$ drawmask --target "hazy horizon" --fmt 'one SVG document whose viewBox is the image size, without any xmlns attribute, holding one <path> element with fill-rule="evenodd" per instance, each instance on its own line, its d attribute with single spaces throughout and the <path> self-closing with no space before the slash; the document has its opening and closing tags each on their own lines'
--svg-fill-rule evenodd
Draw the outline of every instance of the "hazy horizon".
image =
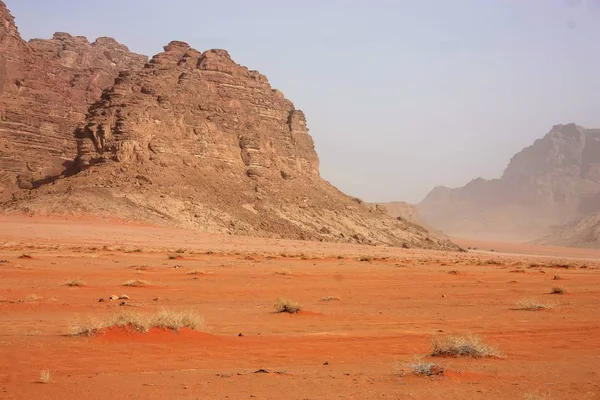
<svg viewBox="0 0 600 400">
<path fill-rule="evenodd" d="M 600 33 L 600 0 L 473 1 L 341 1 L 290 3 L 262 0 L 217 2 L 177 0 L 166 3 L 156 0 L 90 0 L 85 2 L 54 0 L 50 8 L 45 0 L 4 0 L 14 17 L 23 38 L 49 38 L 56 30 L 93 39 L 110 35 L 133 51 L 151 56 L 163 50 L 162 46 L 173 40 L 181 40 L 202 51 L 211 48 L 226 48 L 236 62 L 260 71 L 300 109 L 304 110 L 321 162 L 321 176 L 345 192 L 368 201 L 401 201 L 418 202 L 435 186 L 459 187 L 477 177 L 498 178 L 513 155 L 547 133 L 553 125 L 573 122 L 586 127 L 600 127 L 600 54 L 597 43 Z"/>
</svg>

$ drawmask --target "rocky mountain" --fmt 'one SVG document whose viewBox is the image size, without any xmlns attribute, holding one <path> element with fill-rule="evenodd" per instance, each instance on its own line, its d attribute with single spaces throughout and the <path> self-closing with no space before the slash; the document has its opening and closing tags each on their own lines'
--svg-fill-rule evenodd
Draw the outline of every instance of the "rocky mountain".
<svg viewBox="0 0 600 400">
<path fill-rule="evenodd" d="M 425 228 L 429 231 L 443 237 L 444 236 L 443 232 L 436 229 L 427 224 L 422 218 L 416 206 L 412 204 L 405 202 L 399 201 L 394 202 L 378 203 L 376 205 L 384 208 L 388 213 L 390 215 L 395 218 L 400 218 L 421 226 Z"/>
<path fill-rule="evenodd" d="M 566 246 L 575 247 L 583 247 L 600 248 L 600 212 L 589 215 L 574 223 L 554 229 L 551 233 L 534 242 L 541 244 Z"/>
<path fill-rule="evenodd" d="M 197 51 L 184 42 L 173 41 L 139 70 L 135 58 L 111 40 L 101 40 L 89 45 L 84 39 L 58 34 L 50 41 L 21 42 L 11 20 L 7 20 L 3 42 L 5 65 L 3 77 L 5 90 L 24 67 L 30 74 L 21 86 L 10 88 L 10 110 L 3 123 L 3 135 L 12 147 L 5 152 L 14 162 L 4 161 L 13 177 L 24 173 L 17 165 L 20 155 L 43 147 L 50 150 L 52 159 L 36 152 L 26 163 L 27 170 L 42 171 L 40 178 L 62 170 L 50 161 L 62 157 L 67 162 L 75 152 L 72 168 L 51 181 L 19 194 L 2 206 L 4 212 L 24 212 L 32 214 L 88 214 L 233 234 L 455 250 L 459 248 L 448 240 L 438 238 L 416 224 L 390 217 L 382 207 L 367 205 L 342 193 L 319 176 L 319 162 L 304 114 L 278 91 L 272 88 L 264 75 L 235 63 L 225 50 Z M 103 60 L 102 55 L 113 60 L 115 69 L 125 69 L 88 109 L 86 118 L 80 117 L 80 105 L 93 99 L 101 85 L 101 70 L 92 68 Z M 102 45 L 123 50 L 110 56 L 93 51 Z M 78 145 L 73 150 L 68 138 L 69 131 L 76 136 Z M 70 73 L 71 90 L 61 86 Z M 44 71 L 54 71 L 52 78 L 42 79 Z M 18 139 L 33 136 L 40 143 Z M 23 59 L 12 59 L 12 54 L 23 54 Z M 49 89 L 56 84 L 58 95 Z M 75 69 L 87 62 L 90 67 Z M 63 108 L 68 103 L 72 109 L 68 112 Z"/>
<path fill-rule="evenodd" d="M 490 180 L 478 178 L 461 188 L 451 189 L 444 187 L 435 188 L 417 207 L 426 222 L 450 235 L 495 240 L 508 240 L 527 241 L 539 238 L 555 231 L 559 226 L 574 224 L 598 210 L 600 203 L 600 129 L 588 129 L 572 124 L 554 126 L 549 133 L 513 157 L 501 178 Z"/>
<path fill-rule="evenodd" d="M 34 39 L 26 43 L 21 37 L 12 16 L 4 3 L 0 0 L 0 200 L 10 198 L 21 189 L 30 189 L 59 175 L 70 166 L 77 152 L 73 130 L 84 121 L 89 106 L 100 98 L 102 90 L 112 85 L 120 70 L 139 70 L 147 61 L 147 57 L 132 53 L 123 45 L 110 38 L 99 38 L 91 44 L 86 38 L 57 32 L 50 40 Z"/>
</svg>

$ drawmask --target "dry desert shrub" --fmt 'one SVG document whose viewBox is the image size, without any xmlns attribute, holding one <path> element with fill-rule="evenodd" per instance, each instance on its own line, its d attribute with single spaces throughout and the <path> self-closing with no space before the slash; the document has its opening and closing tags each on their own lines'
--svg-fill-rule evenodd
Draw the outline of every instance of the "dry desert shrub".
<svg viewBox="0 0 600 400">
<path fill-rule="evenodd" d="M 432 348 L 431 356 L 444 357 L 469 357 L 473 358 L 498 357 L 499 354 L 496 348 L 484 343 L 482 339 L 478 336 L 470 333 L 457 335 L 448 335 L 441 337 L 434 337 L 431 342 Z"/>
<path fill-rule="evenodd" d="M 50 370 L 42 370 L 40 374 L 40 382 L 46 384 L 50 383 L 51 379 L 51 374 Z"/>
<path fill-rule="evenodd" d="M 553 308 L 553 305 L 542 301 L 537 299 L 524 299 L 519 301 L 516 305 L 518 310 L 536 311 L 540 311 L 545 309 L 549 309 Z"/>
<path fill-rule="evenodd" d="M 188 271 L 188 275 L 206 275 L 210 274 L 209 272 L 197 270 L 193 270 L 189 272 Z"/>
<path fill-rule="evenodd" d="M 200 330 L 204 325 L 204 318 L 193 310 L 181 311 L 176 311 L 165 309 L 153 314 L 136 312 L 126 312 L 115 315 L 102 320 L 95 317 L 88 317 L 83 321 L 75 323 L 71 326 L 70 333 L 71 336 L 93 336 L 103 329 L 114 327 L 123 327 L 137 332 L 144 333 L 148 332 L 152 328 L 156 328 L 165 329 L 177 332 L 183 327 L 195 330 Z"/>
<path fill-rule="evenodd" d="M 149 285 L 150 285 L 150 283 L 146 281 L 142 280 L 131 280 L 124 283 L 123 286 L 132 287 L 145 287 Z"/>
<path fill-rule="evenodd" d="M 73 287 L 82 287 L 86 285 L 85 281 L 83 279 L 79 278 L 72 278 L 65 283 L 66 286 Z"/>
<path fill-rule="evenodd" d="M 444 373 L 445 369 L 441 366 L 435 363 L 425 361 L 423 357 L 415 356 L 412 362 L 408 362 L 400 364 L 398 370 L 401 376 L 406 374 L 406 370 L 412 371 L 412 374 L 422 376 L 432 376 L 441 375 Z"/>
<path fill-rule="evenodd" d="M 292 272 L 288 269 L 282 269 L 281 271 L 277 271 L 273 274 L 278 275 L 292 275 Z"/>
<path fill-rule="evenodd" d="M 536 392 L 528 392 L 530 393 L 526 393 L 523 397 L 523 400 L 552 400 L 552 398 L 547 394 Z"/>
<path fill-rule="evenodd" d="M 562 280 L 562 277 L 559 275 L 554 275 L 553 280 Z"/>
<path fill-rule="evenodd" d="M 282 298 L 278 298 L 275 307 L 278 313 L 285 313 L 283 312 L 294 314 L 292 313 L 297 313 L 301 311 L 302 307 L 299 303 L 288 299 Z"/>
<path fill-rule="evenodd" d="M 550 293 L 553 294 L 563 294 L 567 293 L 567 290 L 565 288 L 556 286 L 558 287 L 553 287 Z"/>
<path fill-rule="evenodd" d="M 38 301 L 42 299 L 43 298 L 35 294 L 29 294 L 26 299 L 28 301 L 32 301 L 30 302 L 37 301 Z"/>
</svg>

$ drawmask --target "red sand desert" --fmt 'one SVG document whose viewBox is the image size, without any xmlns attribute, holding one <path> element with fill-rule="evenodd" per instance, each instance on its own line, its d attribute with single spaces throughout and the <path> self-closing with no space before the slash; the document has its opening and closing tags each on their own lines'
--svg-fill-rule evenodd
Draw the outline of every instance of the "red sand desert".
<svg viewBox="0 0 600 400">
<path fill-rule="evenodd" d="M 600 315 L 600 252 L 545 247 L 541 258 L 534 247 L 459 242 L 462 246 L 482 249 L 463 253 L 301 242 L 216 235 L 103 220 L 0 217 L 0 347 L 0 398 L 5 399 L 484 399 L 597 399 L 600 395 Z M 154 328 L 144 335 L 111 328 L 92 337 L 69 337 L 69 327 L 86 317 L 101 319 L 126 311 L 151 313 L 163 309 L 197 311 L 207 321 L 200 332 L 184 329 L 177 333 Z M 493 358 L 424 358 L 441 366 L 445 372 L 432 377 L 414 375 L 404 364 L 431 352 L 430 342 L 433 336 L 473 332 L 502 354 Z M 276 314 L 274 304 L 279 296 L 302 303 L 303 311 L 298 314 Z M 517 310 L 516 302 L 533 298 L 554 307 L 540 311 Z M 112 294 L 128 294 L 125 307 L 107 299 Z M 147 280 L 146 287 L 124 287 L 124 281 Z M 69 287 L 64 284 L 75 277 L 85 281 L 85 287 Z M 566 294 L 549 294 L 556 285 L 568 290 Z M 41 371 L 50 371 L 49 383 L 41 383 Z M 340 299 L 323 301 L 329 295 Z"/>
</svg>

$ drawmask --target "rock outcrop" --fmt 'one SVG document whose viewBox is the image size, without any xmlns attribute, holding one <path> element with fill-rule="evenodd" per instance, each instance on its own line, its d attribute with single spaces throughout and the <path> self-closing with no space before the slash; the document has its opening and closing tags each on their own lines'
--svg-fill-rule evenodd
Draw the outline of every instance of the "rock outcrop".
<svg viewBox="0 0 600 400">
<path fill-rule="evenodd" d="M 600 212 L 591 214 L 572 224 L 554 229 L 551 233 L 540 239 L 535 241 L 535 243 L 541 244 L 567 246 L 572 247 L 579 247 L 600 248 Z"/>
<path fill-rule="evenodd" d="M 319 162 L 304 114 L 278 91 L 272 88 L 264 75 L 236 64 L 225 50 L 198 51 L 183 42 L 171 42 L 140 71 L 121 72 L 112 87 L 104 91 L 101 99 L 90 107 L 85 123 L 78 129 L 77 174 L 56 181 L 31 192 L 28 197 L 6 205 L 11 210 L 53 214 L 69 213 L 102 215 L 222 233 L 271 237 L 388 245 L 436 249 L 457 250 L 457 246 L 428 232 L 416 224 L 390 217 L 382 207 L 365 205 L 359 200 L 343 194 L 319 176 Z"/>
<path fill-rule="evenodd" d="M 600 200 L 600 129 L 584 129 L 574 124 L 554 126 L 546 136 L 514 156 L 500 179 L 486 180 L 479 178 L 460 188 L 452 189 L 441 187 L 435 188 L 417 207 L 426 222 L 450 235 L 495 240 L 510 240 L 529 241 L 546 235 L 558 226 L 574 223 L 596 211 Z"/>
<path fill-rule="evenodd" d="M 147 57 L 131 53 L 126 47 L 109 38 L 99 38 L 92 43 L 81 37 L 75 37 L 65 33 L 56 33 L 51 40 L 36 39 L 26 42 L 21 38 L 12 16 L 4 3 L 0 0 L 0 200 L 8 198 L 21 189 L 29 189 L 50 180 L 70 167 L 77 153 L 74 129 L 84 121 L 89 105 L 98 100 L 103 89 L 112 85 L 120 70 L 138 70 L 146 63 Z"/>
<path fill-rule="evenodd" d="M 439 236 L 444 237 L 444 233 L 428 225 L 422 218 L 419 213 L 416 206 L 412 204 L 406 202 L 396 201 L 397 202 L 378 203 L 377 205 L 384 208 L 388 213 L 390 215 L 395 218 L 400 218 L 412 223 L 423 227 L 429 231 Z"/>
</svg>

